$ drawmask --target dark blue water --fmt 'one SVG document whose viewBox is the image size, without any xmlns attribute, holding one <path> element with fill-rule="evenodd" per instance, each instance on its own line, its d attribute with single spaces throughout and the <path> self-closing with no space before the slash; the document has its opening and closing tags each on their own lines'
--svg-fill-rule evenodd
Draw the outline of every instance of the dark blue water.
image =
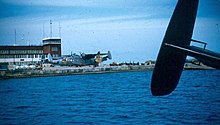
<svg viewBox="0 0 220 125">
<path fill-rule="evenodd" d="M 184 71 L 182 75 L 181 80 L 176 90 L 171 95 L 160 97 L 155 97 L 150 94 L 150 83 L 152 72 L 141 72 L 119 73 L 102 74 L 82 75 L 48 77 L 0 80 L 0 124 L 67 124 L 220 124 L 220 70 L 205 70 L 203 71 Z"/>
</svg>

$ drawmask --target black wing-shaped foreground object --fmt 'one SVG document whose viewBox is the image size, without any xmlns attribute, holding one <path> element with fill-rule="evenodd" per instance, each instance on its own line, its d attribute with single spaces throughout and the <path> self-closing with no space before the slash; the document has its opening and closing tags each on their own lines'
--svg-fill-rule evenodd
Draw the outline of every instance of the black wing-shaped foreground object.
<svg viewBox="0 0 220 125">
<path fill-rule="evenodd" d="M 176 87 L 179 81 L 185 62 L 187 55 L 192 56 L 198 59 L 205 64 L 211 66 L 215 68 L 220 69 L 220 54 L 207 50 L 204 48 L 194 47 L 196 46 L 190 46 L 191 41 L 202 43 L 202 42 L 192 39 L 193 30 L 197 12 L 198 6 L 198 0 L 179 0 L 177 4 L 168 26 L 167 30 L 160 49 L 156 62 L 155 68 L 153 72 L 151 84 L 151 89 L 152 95 L 157 96 L 161 96 L 170 94 Z"/>
</svg>

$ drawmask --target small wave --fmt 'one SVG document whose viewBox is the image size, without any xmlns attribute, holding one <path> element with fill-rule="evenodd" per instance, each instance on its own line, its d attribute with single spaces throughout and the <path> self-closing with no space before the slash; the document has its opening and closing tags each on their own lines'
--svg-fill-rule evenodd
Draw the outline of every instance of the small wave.
<svg viewBox="0 0 220 125">
<path fill-rule="evenodd" d="M 201 87 L 201 85 L 196 85 L 193 87 L 197 88 Z"/>
<path fill-rule="evenodd" d="M 85 125 L 89 124 L 87 125 L 95 124 L 92 122 L 88 122 L 84 121 L 86 122 L 80 121 L 68 121 L 65 123 L 70 124 L 84 124 L 82 125 L 87 124 Z"/>
<path fill-rule="evenodd" d="M 7 90 L 0 91 L 0 95 L 2 92 L 2 94 L 6 94 L 13 93 L 14 91 L 14 93 L 18 91 L 9 89 Z"/>
<path fill-rule="evenodd" d="M 65 104 L 60 104 L 60 106 L 65 107 L 70 107 L 74 106 L 74 104 L 64 103 Z"/>
<path fill-rule="evenodd" d="M 209 116 L 208 117 L 206 120 L 207 121 L 210 123 L 215 123 L 216 122 L 220 123 L 220 120 L 219 115 L 215 114 L 213 114 Z"/>
<path fill-rule="evenodd" d="M 26 109 L 31 107 L 32 106 L 27 106 L 23 105 L 21 106 L 17 106 L 14 108 L 19 109 Z"/>
<path fill-rule="evenodd" d="M 47 112 L 43 111 L 37 114 L 36 115 L 35 117 L 43 117 L 52 115 L 54 114 Z"/>
<path fill-rule="evenodd" d="M 116 115 L 111 118 L 112 119 L 129 119 L 130 117 L 126 115 Z"/>
</svg>

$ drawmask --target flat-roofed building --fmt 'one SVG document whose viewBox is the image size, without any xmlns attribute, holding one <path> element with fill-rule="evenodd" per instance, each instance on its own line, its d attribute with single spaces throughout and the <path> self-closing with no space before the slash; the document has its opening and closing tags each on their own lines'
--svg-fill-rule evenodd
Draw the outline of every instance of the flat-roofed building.
<svg viewBox="0 0 220 125">
<path fill-rule="evenodd" d="M 22 65 L 33 64 L 38 63 L 42 61 L 42 57 L 45 61 L 46 58 L 48 58 L 48 54 L 49 54 L 54 58 L 60 57 L 61 55 L 61 38 L 57 37 L 52 37 L 48 38 L 42 39 L 43 45 L 36 46 L 38 45 L 32 46 L 16 46 L 18 45 L 12 46 L 0 46 L 0 63 L 7 63 L 10 65 Z"/>
<path fill-rule="evenodd" d="M 0 62 L 9 63 L 9 65 L 16 65 L 27 64 L 41 62 L 41 58 L 43 54 L 43 46 L 0 46 Z"/>
</svg>

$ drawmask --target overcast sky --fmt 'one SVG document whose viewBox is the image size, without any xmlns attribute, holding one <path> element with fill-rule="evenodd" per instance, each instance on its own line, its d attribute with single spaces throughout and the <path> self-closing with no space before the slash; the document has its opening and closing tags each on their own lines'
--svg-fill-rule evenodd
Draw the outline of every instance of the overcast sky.
<svg viewBox="0 0 220 125">
<path fill-rule="evenodd" d="M 0 0 L 0 45 L 11 45 L 15 44 L 15 28 L 16 30 L 16 44 L 21 45 L 38 45 L 42 43 L 42 37 L 50 37 L 50 20 L 52 20 L 53 37 L 59 36 L 59 22 L 61 27 L 62 47 L 62 54 L 66 54 L 83 52 L 88 53 L 96 53 L 97 51 L 106 52 L 109 50 L 112 52 L 113 60 L 118 62 L 127 61 L 143 62 L 149 59 L 156 59 L 161 43 L 171 16 L 177 2 L 177 0 L 54 0 Z M 198 13 L 193 38 L 202 41 L 208 42 L 208 49 L 220 52 L 220 4 L 220 0 L 200 0 Z"/>
</svg>

